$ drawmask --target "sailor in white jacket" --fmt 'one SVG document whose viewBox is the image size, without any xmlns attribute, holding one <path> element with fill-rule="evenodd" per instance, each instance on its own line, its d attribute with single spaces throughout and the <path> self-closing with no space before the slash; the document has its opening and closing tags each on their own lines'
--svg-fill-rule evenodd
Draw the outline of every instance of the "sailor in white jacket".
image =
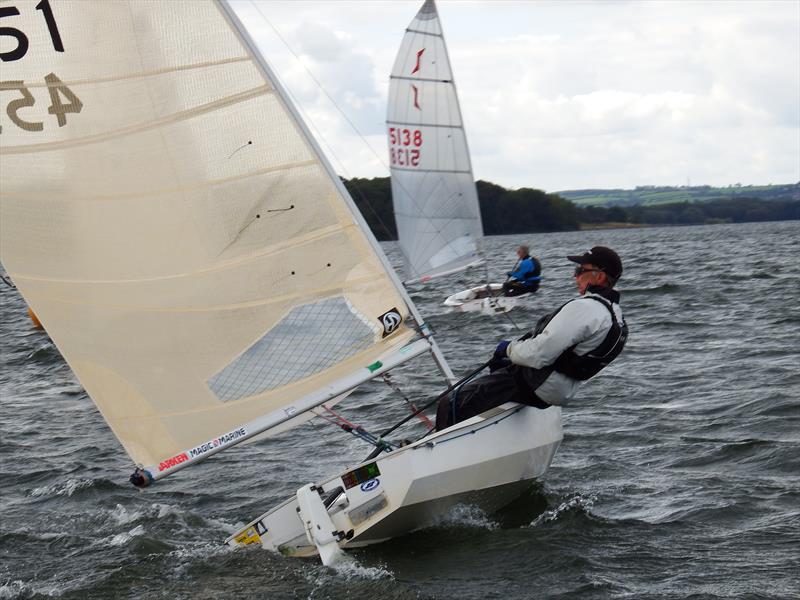
<svg viewBox="0 0 800 600">
<path fill-rule="evenodd" d="M 574 274 L 576 285 L 581 296 L 566 303 L 554 312 L 542 318 L 534 330 L 519 340 L 499 342 L 491 365 L 492 373 L 467 384 L 441 402 L 437 414 L 437 429 L 441 429 L 509 401 L 514 401 L 540 408 L 567 404 L 574 396 L 581 383 L 596 374 L 620 354 L 627 339 L 628 332 L 619 303 L 619 294 L 613 287 L 622 273 L 622 263 L 617 253 L 606 247 L 597 246 L 583 254 L 566 257 L 577 264 Z"/>
</svg>

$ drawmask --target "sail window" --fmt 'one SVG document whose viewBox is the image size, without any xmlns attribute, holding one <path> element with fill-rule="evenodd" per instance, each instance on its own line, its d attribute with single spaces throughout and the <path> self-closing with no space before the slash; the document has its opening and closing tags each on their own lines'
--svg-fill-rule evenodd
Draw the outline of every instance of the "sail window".
<svg viewBox="0 0 800 600">
<path fill-rule="evenodd" d="M 296 307 L 243 353 L 221 371 L 208 380 L 208 386 L 221 401 L 237 400 L 280 387 L 320 372 L 373 345 L 377 334 L 342 296 Z"/>
</svg>

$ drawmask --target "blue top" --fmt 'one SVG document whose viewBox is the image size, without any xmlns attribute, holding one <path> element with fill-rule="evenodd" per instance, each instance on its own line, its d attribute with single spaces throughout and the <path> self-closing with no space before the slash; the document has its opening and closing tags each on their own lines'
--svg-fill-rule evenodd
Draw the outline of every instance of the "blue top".
<svg viewBox="0 0 800 600">
<path fill-rule="evenodd" d="M 539 262 L 534 258 L 528 256 L 521 260 L 516 270 L 512 272 L 508 272 L 507 275 L 512 278 L 523 283 L 539 281 L 542 278 L 540 277 L 541 269 Z"/>
</svg>

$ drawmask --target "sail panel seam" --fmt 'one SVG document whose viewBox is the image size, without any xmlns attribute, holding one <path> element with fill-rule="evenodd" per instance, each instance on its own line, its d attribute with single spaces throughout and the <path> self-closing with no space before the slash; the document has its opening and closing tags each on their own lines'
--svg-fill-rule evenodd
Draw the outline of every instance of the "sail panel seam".
<svg viewBox="0 0 800 600">
<path fill-rule="evenodd" d="M 429 173 L 445 173 L 468 174 L 472 175 L 472 172 L 468 170 L 458 170 L 436 169 L 405 168 L 401 167 L 393 166 L 392 169 L 394 170 L 410 172 Z"/>
<path fill-rule="evenodd" d="M 434 33 L 420 30 L 416 29 L 406 28 L 406 32 L 421 34 L 421 35 L 434 37 L 443 38 L 443 35 L 441 34 Z"/>
<path fill-rule="evenodd" d="M 13 279 L 42 282 L 72 284 L 112 284 L 135 283 L 167 280 L 193 276 L 198 274 L 209 273 L 225 270 L 264 258 L 270 255 L 321 240 L 338 233 L 343 233 L 358 226 L 348 223 L 344 225 L 333 225 L 301 237 L 296 237 L 282 244 L 277 244 L 266 251 L 237 260 L 225 262 L 206 269 L 201 269 L 189 272 L 142 279 L 103 280 L 58 279 L 13 273 Z"/>
<path fill-rule="evenodd" d="M 283 164 L 264 168 L 220 179 L 209 180 L 190 185 L 159 189 L 141 193 L 127 193 L 111 195 L 73 197 L 61 195 L 55 201 L 72 202 L 93 202 L 153 197 L 172 193 L 194 191 L 210 188 L 228 183 L 275 172 L 288 171 L 318 165 L 317 161 L 313 159 L 309 160 Z M 52 193 L 47 195 L 18 193 L 13 198 L 30 200 L 43 199 L 53 201 Z"/>
<path fill-rule="evenodd" d="M 399 121 L 387 120 L 386 123 L 392 125 L 403 125 L 419 127 L 444 128 L 455 129 L 459 129 L 464 130 L 463 125 L 438 124 L 434 123 L 424 123 L 408 121 Z"/>
<path fill-rule="evenodd" d="M 414 77 L 394 75 L 390 75 L 390 80 L 393 79 L 414 81 L 451 84 L 454 83 L 452 79 L 439 79 L 418 77 Z"/>
<path fill-rule="evenodd" d="M 168 67 L 146 71 L 142 71 L 120 76 L 113 76 L 89 79 L 80 79 L 63 81 L 58 83 L 58 86 L 65 85 L 69 87 L 80 86 L 90 84 L 97 84 L 118 82 L 186 71 L 196 70 L 236 63 L 239 62 L 250 62 L 250 58 L 245 56 L 222 59 L 217 61 L 209 61 L 178 66 Z M 28 89 L 35 88 L 47 88 L 52 86 L 45 82 L 26 82 L 25 85 Z"/>
<path fill-rule="evenodd" d="M 251 308 L 286 302 L 293 299 L 311 300 L 317 297 L 324 298 L 336 293 L 345 293 L 341 285 L 311 290 L 306 290 L 302 293 L 292 294 L 286 294 L 282 296 L 272 296 L 268 299 L 255 300 L 233 304 L 196 307 L 144 307 L 137 305 L 91 303 L 84 300 L 76 301 L 60 298 L 54 296 L 47 298 L 51 302 L 74 305 L 98 307 L 121 310 L 135 310 L 140 312 L 157 313 L 187 313 L 216 312 L 238 310 L 244 308 Z M 368 283 L 375 280 L 374 274 L 351 279 L 350 283 Z"/>
<path fill-rule="evenodd" d="M 144 132 L 158 128 L 164 125 L 180 122 L 214 111 L 220 108 L 233 105 L 276 92 L 266 84 L 258 87 L 225 97 L 199 106 L 146 122 L 121 128 L 116 130 L 69 140 L 7 147 L 0 147 L 0 155 L 25 154 L 63 149 L 93 144 Z"/>
</svg>

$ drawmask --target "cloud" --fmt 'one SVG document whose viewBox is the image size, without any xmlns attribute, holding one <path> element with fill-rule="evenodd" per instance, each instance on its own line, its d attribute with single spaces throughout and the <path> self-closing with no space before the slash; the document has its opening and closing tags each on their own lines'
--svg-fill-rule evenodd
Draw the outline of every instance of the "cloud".
<svg viewBox="0 0 800 600">
<path fill-rule="evenodd" d="M 782 183 L 800 180 L 800 16 L 796 2 L 673 2 L 438 2 L 459 93 L 476 176 L 510 187 L 534 186 L 549 190 L 685 183 L 689 177 L 693 184 Z M 388 74 L 403 33 L 421 2 L 328 2 L 257 3 L 301 59 L 280 57 L 287 51 L 267 38 L 275 35 L 256 18 L 246 20 L 282 78 L 334 148 L 349 176 L 386 176 L 385 112 Z M 378 160 L 309 77 L 308 68 L 382 158 Z M 236 8 L 244 15 L 248 4 Z"/>
</svg>

